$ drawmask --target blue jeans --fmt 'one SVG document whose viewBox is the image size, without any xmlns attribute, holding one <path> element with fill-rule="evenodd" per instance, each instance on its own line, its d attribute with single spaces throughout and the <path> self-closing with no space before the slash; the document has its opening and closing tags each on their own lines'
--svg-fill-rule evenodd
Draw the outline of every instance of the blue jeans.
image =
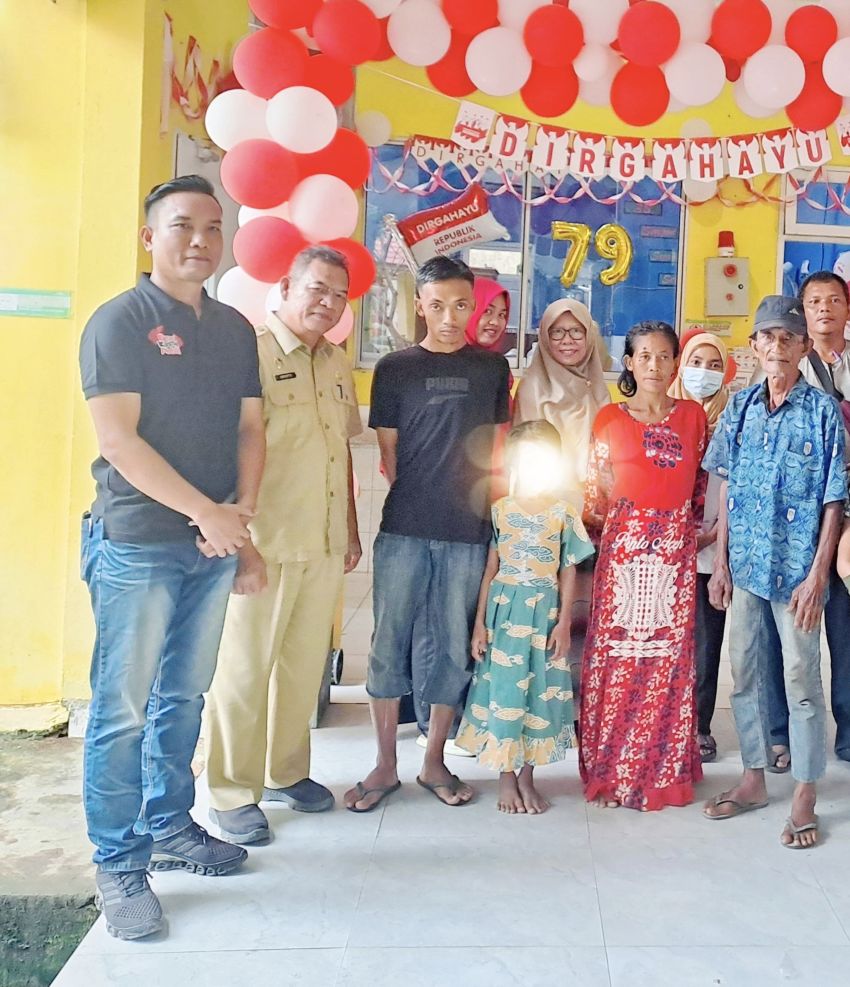
<svg viewBox="0 0 850 987">
<path fill-rule="evenodd" d="M 422 669 L 420 700 L 426 703 L 455 706 L 460 702 L 471 678 L 470 636 L 477 606 L 477 600 L 488 549 L 487 545 L 423 539 L 380 532 L 376 538 L 373 551 L 373 601 L 375 622 L 367 676 L 367 693 L 374 698 L 400 698 L 413 690 L 411 666 L 414 626 L 427 612 L 429 648 L 420 653 L 423 659 L 427 657 L 427 667 Z"/>
<path fill-rule="evenodd" d="M 834 562 L 830 571 L 829 594 L 824 610 L 824 624 L 830 656 L 831 699 L 832 713 L 836 725 L 835 752 L 845 757 L 850 756 L 850 596 L 839 577 Z M 775 649 L 771 655 L 768 699 L 770 710 L 771 744 L 788 746 L 788 717 L 781 658 L 780 653 Z"/>
<path fill-rule="evenodd" d="M 107 871 L 128 871 L 146 868 L 153 842 L 179 832 L 191 823 L 189 812 L 194 802 L 194 780 L 190 767 L 199 734 L 203 697 L 212 680 L 228 596 L 235 575 L 236 557 L 206 559 L 191 541 L 132 545 L 103 539 L 102 521 L 83 518 L 80 571 L 90 590 L 96 633 L 90 677 L 92 696 L 84 749 L 84 802 L 90 839 L 96 848 L 93 861 Z"/>
<path fill-rule="evenodd" d="M 430 705 L 423 697 L 423 688 L 427 679 L 428 672 L 434 660 L 434 627 L 426 605 L 416 616 L 413 627 L 411 651 L 412 694 L 410 700 L 419 730 L 423 735 L 428 736 L 430 718 Z M 459 728 L 465 706 L 466 695 L 465 691 L 456 709 L 456 714 L 448 735 L 453 740 Z"/>
<path fill-rule="evenodd" d="M 789 742 L 793 777 L 800 782 L 814 782 L 823 776 L 825 769 L 825 704 L 820 676 L 820 628 L 807 632 L 794 627 L 794 614 L 789 613 L 785 602 L 767 601 L 735 586 L 731 604 L 729 649 L 734 684 L 731 701 L 744 767 L 750 769 L 765 768 L 768 763 L 768 747 L 771 742 L 769 716 L 769 662 L 773 635 L 777 636 L 781 646 L 782 663 L 789 718 Z"/>
</svg>

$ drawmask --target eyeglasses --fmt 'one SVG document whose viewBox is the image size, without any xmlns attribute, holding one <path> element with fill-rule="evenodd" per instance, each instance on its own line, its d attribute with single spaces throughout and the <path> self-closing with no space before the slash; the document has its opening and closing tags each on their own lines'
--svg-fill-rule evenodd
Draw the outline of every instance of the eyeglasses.
<svg viewBox="0 0 850 987">
<path fill-rule="evenodd" d="M 571 340 L 577 341 L 586 339 L 587 334 L 586 329 L 580 326 L 568 327 L 570 328 L 558 327 L 553 327 L 548 330 L 549 340 L 556 341 L 562 341 L 568 334 Z"/>
</svg>

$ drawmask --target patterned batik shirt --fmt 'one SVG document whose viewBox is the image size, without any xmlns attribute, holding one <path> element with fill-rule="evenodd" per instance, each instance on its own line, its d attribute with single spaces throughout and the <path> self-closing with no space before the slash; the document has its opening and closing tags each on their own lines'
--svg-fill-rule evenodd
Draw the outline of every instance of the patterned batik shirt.
<svg viewBox="0 0 850 987">
<path fill-rule="evenodd" d="M 808 384 L 801 376 L 780 407 L 770 412 L 767 381 L 735 393 L 721 416 L 703 462 L 704 469 L 728 480 L 727 501 L 729 562 L 733 584 L 767 600 L 787 602 L 798 585 L 807 577 L 815 557 L 824 504 L 845 500 L 847 492 L 844 462 L 844 432 L 836 400 Z"/>
</svg>

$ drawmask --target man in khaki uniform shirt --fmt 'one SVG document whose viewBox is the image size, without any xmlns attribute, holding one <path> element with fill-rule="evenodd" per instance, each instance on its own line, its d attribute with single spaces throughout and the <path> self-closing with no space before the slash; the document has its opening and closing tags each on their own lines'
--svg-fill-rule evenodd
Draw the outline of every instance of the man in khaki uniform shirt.
<svg viewBox="0 0 850 987">
<path fill-rule="evenodd" d="M 348 439 L 362 431 L 348 357 L 322 337 L 339 322 L 347 299 L 348 275 L 344 257 L 331 249 L 311 246 L 298 255 L 282 284 L 282 306 L 257 330 L 267 447 L 266 464 L 257 502 L 257 515 L 250 523 L 253 543 L 240 551 L 239 568 L 227 612 L 216 673 L 209 695 L 205 740 L 212 818 L 223 838 L 240 844 L 269 838 L 268 822 L 257 804 L 263 799 L 282 801 L 301 811 L 321 811 L 334 805 L 331 791 L 309 779 L 310 747 L 309 720 L 315 705 L 331 639 L 333 622 L 345 573 L 355 568 L 361 555 L 353 493 L 353 477 Z"/>
</svg>

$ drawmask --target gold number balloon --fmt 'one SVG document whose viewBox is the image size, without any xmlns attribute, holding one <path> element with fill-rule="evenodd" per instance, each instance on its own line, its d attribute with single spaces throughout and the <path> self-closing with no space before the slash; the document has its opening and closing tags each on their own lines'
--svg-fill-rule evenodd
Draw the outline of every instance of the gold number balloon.
<svg viewBox="0 0 850 987">
<path fill-rule="evenodd" d="M 595 249 L 601 257 L 611 260 L 612 264 L 600 274 L 600 282 L 607 286 L 611 286 L 626 279 L 633 259 L 633 244 L 627 231 L 621 226 L 613 224 L 606 224 L 598 229 L 595 236 Z"/>
<path fill-rule="evenodd" d="M 592 232 L 588 225 L 561 221 L 554 221 L 551 227 L 553 239 L 570 241 L 571 246 L 565 258 L 560 280 L 564 287 L 569 287 L 574 283 L 587 256 L 589 248 Z"/>
</svg>

